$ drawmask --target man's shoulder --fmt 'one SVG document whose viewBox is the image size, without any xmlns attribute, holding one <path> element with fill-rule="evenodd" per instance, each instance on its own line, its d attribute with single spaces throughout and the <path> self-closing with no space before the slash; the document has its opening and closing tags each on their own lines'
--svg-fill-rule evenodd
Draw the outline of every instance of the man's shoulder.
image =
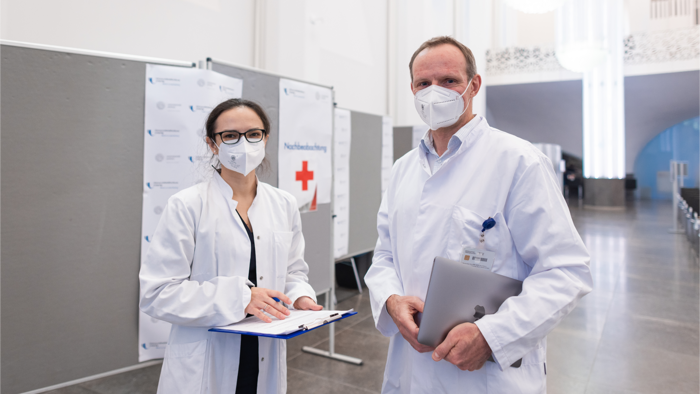
<svg viewBox="0 0 700 394">
<path fill-rule="evenodd" d="M 511 134 L 496 128 L 490 127 L 485 132 L 483 141 L 487 146 L 488 151 L 493 157 L 504 158 L 508 158 L 510 162 L 516 162 L 522 165 L 529 165 L 539 163 L 545 155 L 530 142 Z"/>
<path fill-rule="evenodd" d="M 415 147 L 395 161 L 392 168 L 395 171 L 404 169 L 409 166 L 420 163 L 419 162 L 420 147 Z"/>
</svg>

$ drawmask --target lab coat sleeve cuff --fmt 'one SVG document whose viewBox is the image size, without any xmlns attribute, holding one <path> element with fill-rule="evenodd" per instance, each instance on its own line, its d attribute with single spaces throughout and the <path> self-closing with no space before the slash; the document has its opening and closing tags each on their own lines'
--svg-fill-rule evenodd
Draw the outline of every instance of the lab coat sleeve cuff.
<svg viewBox="0 0 700 394">
<path fill-rule="evenodd" d="M 391 337 L 399 332 L 398 328 L 389 314 L 386 308 L 386 302 L 387 299 L 383 300 L 383 306 L 380 311 L 379 315 L 376 319 L 376 327 L 380 332 L 383 335 L 387 337 Z"/>
<path fill-rule="evenodd" d="M 508 365 L 508 359 L 507 355 L 505 351 L 498 341 L 492 327 L 485 318 L 479 320 L 475 323 L 479 329 L 482 335 L 485 339 L 492 351 L 492 355 L 495 362 L 502 372 L 504 369 L 504 363 L 506 368 L 516 360 L 511 361 Z"/>
</svg>

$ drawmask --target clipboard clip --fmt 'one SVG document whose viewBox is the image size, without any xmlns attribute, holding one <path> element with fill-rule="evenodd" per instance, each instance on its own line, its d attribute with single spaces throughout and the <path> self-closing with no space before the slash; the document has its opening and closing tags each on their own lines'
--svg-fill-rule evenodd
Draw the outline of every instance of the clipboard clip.
<svg viewBox="0 0 700 394">
<path fill-rule="evenodd" d="M 339 319 L 343 316 L 339 313 L 335 313 L 326 318 L 323 318 L 317 319 L 312 322 L 308 324 L 303 324 L 298 327 L 299 329 L 304 330 L 309 330 L 323 325 Z"/>
</svg>

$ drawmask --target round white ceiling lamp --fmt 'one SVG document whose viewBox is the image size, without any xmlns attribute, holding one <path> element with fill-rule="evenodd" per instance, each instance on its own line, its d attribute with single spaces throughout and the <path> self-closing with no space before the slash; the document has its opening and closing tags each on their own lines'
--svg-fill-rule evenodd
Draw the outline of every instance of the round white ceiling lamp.
<svg viewBox="0 0 700 394">
<path fill-rule="evenodd" d="M 555 51 L 557 59 L 563 68 L 576 72 L 586 72 L 604 63 L 608 55 L 608 51 L 602 42 L 572 42 L 568 43 L 560 44 Z"/>
<path fill-rule="evenodd" d="M 552 11 L 556 9 L 568 0 L 503 0 L 507 5 L 519 11 L 526 13 L 538 14 L 545 13 Z"/>
<path fill-rule="evenodd" d="M 609 50 L 606 23 L 610 18 L 608 14 L 608 2 L 613 0 L 578 0 L 567 2 L 557 11 L 556 34 L 556 45 L 555 52 L 558 60 L 563 68 L 576 72 L 587 72 L 604 63 L 609 55 Z"/>
</svg>

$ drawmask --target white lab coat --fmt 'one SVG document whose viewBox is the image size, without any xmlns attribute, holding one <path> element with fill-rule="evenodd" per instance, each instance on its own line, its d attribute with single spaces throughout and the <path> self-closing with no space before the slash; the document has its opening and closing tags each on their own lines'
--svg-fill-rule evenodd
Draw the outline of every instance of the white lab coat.
<svg viewBox="0 0 700 394">
<path fill-rule="evenodd" d="M 378 239 L 372 264 L 365 278 L 369 290 L 376 327 L 382 334 L 391 338 L 384 378 L 382 393 L 546 393 L 545 363 L 547 334 L 574 308 L 578 300 L 593 289 L 589 267 L 589 255 L 573 224 L 549 159 L 528 142 L 490 127 L 482 117 L 477 116 L 464 127 L 468 129 L 458 150 L 432 176 L 424 153 L 417 147 L 396 162 L 378 214 Z M 418 353 L 402 337 L 385 308 L 386 299 L 393 294 L 425 298 L 434 256 L 441 256 L 459 261 L 462 244 L 478 245 L 482 222 L 492 216 L 498 224 L 485 234 L 485 248 L 497 252 L 492 272 L 524 281 L 522 295 L 508 299 L 496 313 L 482 318 L 477 325 L 493 351 L 497 363 L 489 362 L 477 372 L 462 371 L 446 361 L 434 362 L 430 353 Z M 521 357 L 521 368 L 508 367 Z"/>
<path fill-rule="evenodd" d="M 244 310 L 251 298 L 251 291 L 247 285 L 251 248 L 249 237 L 236 211 L 237 202 L 232 199 L 232 190 L 216 172 L 212 179 L 179 192 L 170 198 L 158 225 L 139 276 L 141 288 L 140 309 L 148 315 L 173 324 L 165 354 L 158 390 L 162 394 L 235 393 L 239 364 L 241 335 L 209 332 L 209 327 L 229 325 L 246 317 Z M 304 240 L 301 230 L 301 221 L 295 198 L 288 193 L 258 181 L 257 194 L 248 212 L 255 236 L 258 286 L 283 292 L 293 301 L 304 295 L 316 300 L 314 291 L 308 283 L 308 266 L 304 260 Z M 260 337 L 259 342 L 259 373 L 257 393 L 286 393 L 286 345 L 284 340 Z"/>
</svg>

